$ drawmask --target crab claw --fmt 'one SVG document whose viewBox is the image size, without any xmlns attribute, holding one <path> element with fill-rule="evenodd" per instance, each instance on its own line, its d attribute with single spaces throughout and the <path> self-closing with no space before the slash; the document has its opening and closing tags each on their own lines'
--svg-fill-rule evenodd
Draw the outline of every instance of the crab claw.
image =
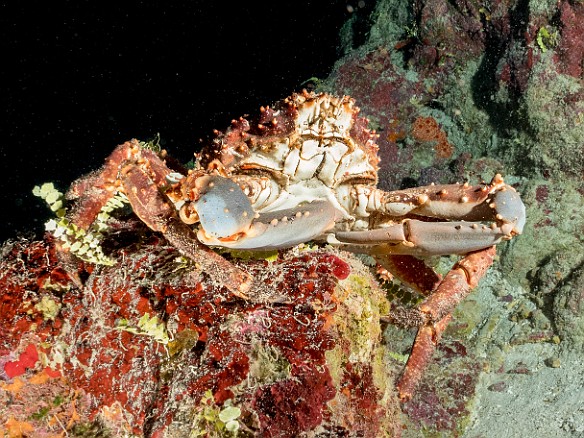
<svg viewBox="0 0 584 438">
<path fill-rule="evenodd" d="M 526 220 L 526 211 L 525 206 L 521 200 L 519 195 L 512 186 L 505 185 L 504 188 L 496 192 L 493 200 L 494 204 L 492 208 L 497 211 L 497 219 L 501 220 L 505 223 L 500 227 L 509 235 L 521 234 L 523 230 Z"/>
<path fill-rule="evenodd" d="M 506 185 L 500 175 L 496 175 L 489 184 L 476 186 L 462 185 L 443 185 L 439 187 L 425 187 L 384 194 L 390 200 L 384 207 L 386 211 L 399 212 L 404 215 L 399 222 L 392 221 L 383 226 L 367 230 L 341 231 L 335 233 L 336 240 L 372 254 L 405 254 L 421 256 L 459 254 L 465 254 L 490 247 L 521 233 L 526 221 L 525 207 L 518 194 L 512 186 Z M 393 202 L 392 198 L 401 199 Z"/>
<path fill-rule="evenodd" d="M 250 201 L 237 184 L 231 180 L 217 175 L 209 175 L 198 179 L 197 184 L 200 191 L 200 196 L 197 201 L 193 203 L 202 227 L 207 235 L 215 239 L 226 239 L 245 231 L 250 227 L 255 214 Z"/>
<path fill-rule="evenodd" d="M 315 238 L 334 227 L 338 212 L 330 202 L 322 200 L 318 200 L 302 204 L 294 208 L 275 211 L 261 214 L 257 214 L 250 226 L 244 231 L 230 239 L 217 239 L 210 235 L 204 227 L 198 233 L 197 237 L 203 243 L 210 246 L 221 246 L 234 249 L 253 250 L 271 250 L 291 247 Z"/>
</svg>

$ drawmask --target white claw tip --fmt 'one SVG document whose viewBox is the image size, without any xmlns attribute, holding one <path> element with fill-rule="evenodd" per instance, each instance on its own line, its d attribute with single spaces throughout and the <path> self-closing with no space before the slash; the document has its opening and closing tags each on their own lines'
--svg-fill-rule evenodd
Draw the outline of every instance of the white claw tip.
<svg viewBox="0 0 584 438">
<path fill-rule="evenodd" d="M 493 181 L 492 182 L 496 184 L 501 183 L 503 183 L 503 178 L 501 174 L 497 174 L 493 177 Z"/>
</svg>

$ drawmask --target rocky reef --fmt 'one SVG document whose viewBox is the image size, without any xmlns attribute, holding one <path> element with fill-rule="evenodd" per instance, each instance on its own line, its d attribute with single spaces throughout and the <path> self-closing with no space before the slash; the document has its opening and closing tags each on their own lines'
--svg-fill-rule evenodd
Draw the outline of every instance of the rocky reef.
<svg viewBox="0 0 584 438">
<path fill-rule="evenodd" d="M 398 405 L 387 355 L 381 345 L 380 315 L 388 312 L 388 301 L 366 267 L 354 256 L 329 250 L 299 249 L 266 259 L 241 261 L 237 263 L 278 293 L 280 304 L 255 303 L 237 298 L 186 261 L 144 226 L 137 224 L 140 241 L 128 241 L 116 250 L 115 267 L 61 259 L 56 252 L 54 241 L 48 235 L 45 241 L 9 241 L 2 246 L 0 286 L 3 292 L 0 316 L 1 347 L 0 430 L 6 436 L 52 436 L 64 432 L 71 436 L 248 436 L 293 437 L 308 433 L 337 436 L 356 435 L 370 437 L 396 433 L 399 422 Z"/>
<path fill-rule="evenodd" d="M 342 32 L 343 54 L 330 76 L 318 84 L 325 91 L 353 96 L 380 136 L 380 187 L 390 189 L 432 183 L 477 182 L 499 172 L 520 191 L 527 208 L 528 221 L 523 235 L 498 249 L 499 260 L 473 294 L 458 309 L 418 397 L 403 406 L 409 423 L 403 436 L 463 435 L 468 436 L 493 436 L 498 429 L 507 437 L 546 433 L 551 436 L 580 436 L 584 431 L 584 413 L 578 406 L 584 376 L 578 359 L 582 354 L 584 319 L 584 296 L 581 281 L 584 221 L 584 122 L 583 79 L 584 44 L 579 37 L 584 17 L 584 5 L 576 1 L 544 2 L 490 2 L 481 4 L 464 1 L 418 0 L 408 3 L 389 0 L 379 0 L 372 9 L 356 10 Z M 406 333 L 391 327 L 385 335 L 397 351 L 408 343 Z"/>
</svg>

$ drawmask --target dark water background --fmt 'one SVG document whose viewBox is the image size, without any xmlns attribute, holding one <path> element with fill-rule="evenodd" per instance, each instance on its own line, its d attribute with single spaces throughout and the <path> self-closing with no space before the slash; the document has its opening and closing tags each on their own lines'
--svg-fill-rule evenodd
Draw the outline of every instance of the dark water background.
<svg viewBox="0 0 584 438">
<path fill-rule="evenodd" d="M 221 2 L 119 2 L 113 5 L 95 1 L 5 2 L 0 5 L 0 43 L 1 47 L 0 98 L 2 112 L 0 124 L 0 242 L 27 231 L 41 232 L 49 213 L 42 200 L 31 195 L 32 186 L 53 180 L 63 192 L 76 177 L 99 167 L 115 145 L 131 138 L 150 139 L 158 132 L 171 154 L 186 162 L 199 145 L 199 139 L 209 136 L 214 128 L 225 129 L 231 119 L 248 113 L 302 88 L 311 77 L 326 78 L 338 56 L 339 30 L 350 14 L 351 5 L 345 0 L 320 0 L 316 1 L 240 2 L 233 5 Z"/>
</svg>

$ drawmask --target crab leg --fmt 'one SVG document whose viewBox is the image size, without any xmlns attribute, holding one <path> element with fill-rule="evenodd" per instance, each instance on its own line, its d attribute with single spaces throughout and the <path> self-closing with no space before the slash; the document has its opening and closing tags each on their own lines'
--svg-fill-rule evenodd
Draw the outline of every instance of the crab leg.
<svg viewBox="0 0 584 438">
<path fill-rule="evenodd" d="M 182 254 L 201 266 L 204 272 L 212 272 L 214 278 L 218 280 L 237 296 L 247 298 L 246 293 L 252 286 L 253 278 L 238 268 L 206 246 L 198 243 L 195 232 L 187 225 L 181 221 L 172 205 L 145 173 L 141 168 L 130 166 L 122 170 L 122 185 L 136 215 L 154 231 L 161 232 L 170 243 Z"/>
<path fill-rule="evenodd" d="M 404 401 L 410 399 L 423 373 L 430 360 L 443 332 L 447 326 L 452 312 L 456 307 L 476 286 L 493 262 L 497 250 L 493 246 L 486 249 L 469 254 L 457 262 L 434 291 L 415 309 L 399 311 L 389 315 L 384 320 L 408 326 L 419 326 L 413 348 L 405 367 L 404 371 L 397 384 L 400 397 Z M 401 271 L 407 283 L 412 284 L 412 280 L 407 278 L 414 272 Z M 392 265 L 388 264 L 388 269 L 392 271 Z M 428 273 L 429 278 L 437 278 Z M 385 256 L 390 259 L 395 256 Z M 434 284 L 433 280 L 427 284 Z"/>
<path fill-rule="evenodd" d="M 425 371 L 431 360 L 442 335 L 451 319 L 451 315 L 447 315 L 441 320 L 431 325 L 425 325 L 419 328 L 411 351 L 407 362 L 403 372 L 396 384 L 399 398 L 404 402 L 410 400 Z"/>
<path fill-rule="evenodd" d="M 442 276 L 426 265 L 424 261 L 411 255 L 405 255 L 385 254 L 383 255 L 375 255 L 374 257 L 377 262 L 394 276 L 400 279 L 401 282 L 405 283 L 423 296 L 427 296 L 438 287 L 442 280 Z"/>
<path fill-rule="evenodd" d="M 155 152 L 150 150 L 141 148 L 138 141 L 134 139 L 117 146 L 107 159 L 102 171 L 94 174 L 88 178 L 84 178 L 74 182 L 67 194 L 67 198 L 79 198 L 73 210 L 69 215 L 69 219 L 79 227 L 86 230 L 95 220 L 103 206 L 108 202 L 118 189 L 116 182 L 120 168 L 125 162 L 131 162 L 142 160 L 149 163 L 150 178 L 156 183 L 161 184 L 170 172 Z"/>
<path fill-rule="evenodd" d="M 252 285 L 253 278 L 229 262 L 206 246 L 199 243 L 193 230 L 181 220 L 169 199 L 158 189 L 168 184 L 167 178 L 172 172 L 156 152 L 142 148 L 136 139 L 119 145 L 107 159 L 102 171 L 73 185 L 67 196 L 79 199 L 69 216 L 70 220 L 80 228 L 88 229 L 95 220 L 101 209 L 121 186 L 131 204 L 136 215 L 151 229 L 162 233 L 171 244 L 182 254 L 201 266 L 204 271 L 212 273 L 213 278 L 219 281 L 235 295 L 245 298 Z M 245 196 L 241 194 L 236 201 Z"/>
</svg>

